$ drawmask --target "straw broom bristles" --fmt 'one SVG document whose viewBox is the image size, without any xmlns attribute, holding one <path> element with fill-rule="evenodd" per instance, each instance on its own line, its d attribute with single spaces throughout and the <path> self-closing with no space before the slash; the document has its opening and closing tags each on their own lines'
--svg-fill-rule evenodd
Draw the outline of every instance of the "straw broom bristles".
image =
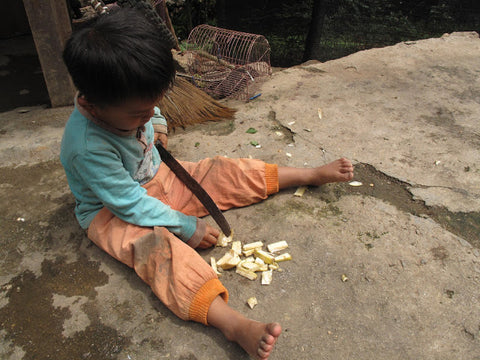
<svg viewBox="0 0 480 360">
<path fill-rule="evenodd" d="M 172 88 L 162 99 L 159 104 L 162 113 L 167 120 L 169 130 L 175 129 L 176 127 L 180 127 L 184 128 L 189 125 L 203 123 L 209 121 L 218 121 L 224 119 L 232 119 L 237 109 L 230 108 L 216 101 L 203 91 L 196 87 L 187 80 L 177 77 Z"/>
</svg>

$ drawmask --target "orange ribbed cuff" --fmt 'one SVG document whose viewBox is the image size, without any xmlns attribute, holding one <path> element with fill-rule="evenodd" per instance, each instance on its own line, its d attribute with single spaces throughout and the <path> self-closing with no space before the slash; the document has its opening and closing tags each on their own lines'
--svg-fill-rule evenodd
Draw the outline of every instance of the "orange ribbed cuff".
<svg viewBox="0 0 480 360">
<path fill-rule="evenodd" d="M 265 176 L 266 182 L 267 196 L 278 192 L 279 190 L 278 169 L 278 165 L 276 164 L 270 164 L 266 163 L 265 166 Z"/>
<path fill-rule="evenodd" d="M 207 317 L 208 311 L 212 302 L 216 297 L 220 295 L 226 303 L 228 300 L 228 291 L 218 279 L 215 278 L 208 281 L 199 289 L 194 298 L 190 306 L 189 313 L 189 318 L 194 321 L 199 322 L 203 324 L 208 326 Z"/>
</svg>

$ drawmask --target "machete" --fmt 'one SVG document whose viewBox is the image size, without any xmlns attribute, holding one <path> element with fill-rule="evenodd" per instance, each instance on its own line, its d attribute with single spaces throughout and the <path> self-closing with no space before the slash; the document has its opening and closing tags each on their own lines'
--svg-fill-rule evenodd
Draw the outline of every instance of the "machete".
<svg viewBox="0 0 480 360">
<path fill-rule="evenodd" d="M 162 145 L 158 140 L 155 144 L 162 160 L 199 200 L 209 213 L 218 225 L 224 234 L 228 237 L 231 235 L 231 228 L 223 214 L 210 196 L 201 186 L 183 167 Z"/>
</svg>

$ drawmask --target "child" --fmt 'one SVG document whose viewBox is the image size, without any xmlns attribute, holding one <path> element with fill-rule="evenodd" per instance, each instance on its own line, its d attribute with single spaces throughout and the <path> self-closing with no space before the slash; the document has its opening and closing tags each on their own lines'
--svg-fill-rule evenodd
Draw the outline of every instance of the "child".
<svg viewBox="0 0 480 360">
<path fill-rule="evenodd" d="M 68 41 L 64 53 L 64 60 L 79 92 L 75 99 L 75 108 L 66 126 L 61 147 L 61 162 L 65 169 L 69 185 L 76 199 L 75 216 L 92 241 L 115 258 L 133 268 L 167 307 L 184 320 L 192 320 L 219 328 L 228 339 L 237 342 L 251 355 L 259 359 L 268 358 L 281 331 L 279 323 L 265 324 L 248 319 L 227 305 L 228 293 L 211 268 L 194 249 L 207 248 L 216 244 L 219 231 L 199 218 L 207 214 L 202 205 L 161 160 L 153 142 L 158 138 L 166 143 L 166 122 L 156 105 L 174 81 L 175 71 L 171 51 L 164 46 L 155 29 L 142 15 L 132 10 L 122 9 L 101 17 L 74 33 Z M 340 159 L 321 167 L 309 169 L 280 167 L 257 160 L 216 157 L 195 163 L 181 162 L 184 166 L 202 185 L 222 210 L 248 205 L 258 202 L 282 188 L 301 185 L 319 185 L 330 182 L 347 181 L 353 178 L 353 166 L 347 159 Z"/>
</svg>

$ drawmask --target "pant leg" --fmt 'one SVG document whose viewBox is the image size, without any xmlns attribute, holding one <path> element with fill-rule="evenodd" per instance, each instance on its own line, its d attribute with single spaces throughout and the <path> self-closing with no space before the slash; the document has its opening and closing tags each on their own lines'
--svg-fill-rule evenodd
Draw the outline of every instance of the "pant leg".
<svg viewBox="0 0 480 360">
<path fill-rule="evenodd" d="M 183 320 L 193 320 L 207 325 L 207 318 L 208 310 L 213 300 L 219 295 L 228 302 L 228 293 L 213 270 L 197 252 L 163 227 L 146 228 L 127 223 L 115 216 L 108 209 L 103 208 L 93 220 L 88 230 L 88 237 L 101 248 L 118 260 L 135 269 L 136 273 L 150 286 L 157 297 L 173 312 Z"/>
<path fill-rule="evenodd" d="M 214 158 L 207 158 L 196 163 L 188 162 L 181 162 L 185 168 L 200 184 L 212 198 L 221 210 L 251 205 L 265 199 L 271 194 L 278 192 L 279 188 L 278 181 L 278 168 L 276 164 L 268 164 L 260 160 L 248 159 L 232 159 L 218 156 Z M 158 177 L 163 183 L 165 199 L 161 200 L 169 204 L 174 209 L 186 214 L 200 217 L 209 214 L 196 197 L 175 175 L 165 164 L 161 164 Z"/>
</svg>

